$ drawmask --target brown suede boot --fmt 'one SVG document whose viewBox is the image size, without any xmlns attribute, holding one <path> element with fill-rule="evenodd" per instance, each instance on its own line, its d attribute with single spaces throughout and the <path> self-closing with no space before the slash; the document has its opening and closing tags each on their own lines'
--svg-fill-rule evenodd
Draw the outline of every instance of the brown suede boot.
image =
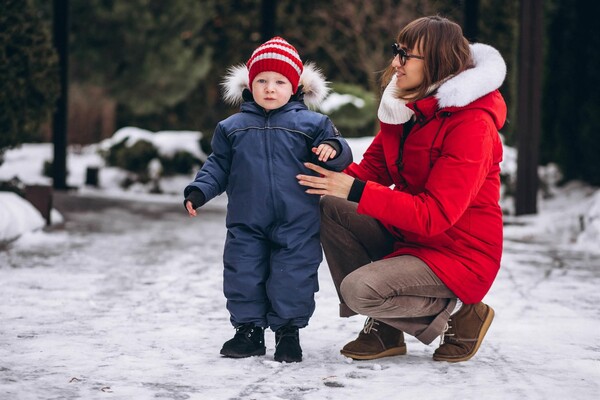
<svg viewBox="0 0 600 400">
<path fill-rule="evenodd" d="M 357 360 L 370 360 L 389 356 L 402 355 L 406 354 L 406 347 L 404 340 L 403 332 L 381 322 L 368 317 L 357 339 L 346 344 L 340 352 L 345 356 Z"/>
<path fill-rule="evenodd" d="M 440 345 L 435 351 L 432 358 L 437 361 L 459 362 L 468 360 L 475 355 L 478 350 L 485 335 L 494 317 L 494 309 L 481 302 L 476 304 L 463 304 L 459 311 L 451 316 L 447 324 L 447 329 L 442 333 Z"/>
</svg>

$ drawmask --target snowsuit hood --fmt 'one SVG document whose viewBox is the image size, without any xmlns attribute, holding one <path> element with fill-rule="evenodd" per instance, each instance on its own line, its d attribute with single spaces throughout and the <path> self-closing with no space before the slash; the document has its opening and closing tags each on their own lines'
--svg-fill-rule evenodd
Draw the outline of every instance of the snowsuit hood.
<svg viewBox="0 0 600 400">
<path fill-rule="evenodd" d="M 314 108 L 321 104 L 324 99 L 326 98 L 330 91 L 328 84 L 321 70 L 317 68 L 315 64 L 311 63 L 305 63 L 303 72 L 300 77 L 298 92 L 302 93 L 305 105 Z M 245 64 L 239 64 L 229 68 L 221 84 L 223 93 L 223 99 L 226 103 L 234 106 L 244 102 L 244 92 L 250 90 L 250 86 L 248 70 Z"/>
</svg>

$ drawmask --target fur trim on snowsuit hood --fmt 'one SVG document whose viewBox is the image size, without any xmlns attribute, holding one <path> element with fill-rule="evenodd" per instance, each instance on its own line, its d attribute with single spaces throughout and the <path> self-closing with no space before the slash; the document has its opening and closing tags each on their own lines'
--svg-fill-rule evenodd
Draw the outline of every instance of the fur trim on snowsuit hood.
<svg viewBox="0 0 600 400">
<path fill-rule="evenodd" d="M 312 107 L 318 107 L 331 91 L 321 70 L 313 63 L 305 63 L 303 72 L 300 77 L 299 86 L 304 94 L 304 101 L 307 106 Z M 249 72 L 245 64 L 239 64 L 229 68 L 221 84 L 223 92 L 223 100 L 228 104 L 235 106 L 243 102 L 243 93 L 245 89 L 250 89 L 249 76 Z"/>
<path fill-rule="evenodd" d="M 435 95 L 440 109 L 450 107 L 463 107 L 499 88 L 502 84 L 506 75 L 506 65 L 500 53 L 494 48 L 485 44 L 477 43 L 470 46 L 474 67 L 464 71 L 444 81 L 437 89 Z M 384 91 L 381 100 L 378 112 L 378 117 L 381 122 L 389 124 L 401 124 L 409 120 L 414 113 L 406 105 L 407 101 L 397 98 L 396 76 L 394 75 Z"/>
</svg>

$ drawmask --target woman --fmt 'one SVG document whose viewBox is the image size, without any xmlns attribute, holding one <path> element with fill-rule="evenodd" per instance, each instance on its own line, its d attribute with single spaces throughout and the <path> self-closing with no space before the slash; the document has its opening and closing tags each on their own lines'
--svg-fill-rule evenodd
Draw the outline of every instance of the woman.
<svg viewBox="0 0 600 400">
<path fill-rule="evenodd" d="M 320 176 L 298 175 L 297 179 L 310 194 L 323 195 L 321 202 L 321 238 L 330 270 L 341 301 L 340 316 L 347 317 L 357 313 L 369 316 L 357 339 L 344 346 L 340 353 L 354 359 L 373 359 L 407 353 L 403 332 L 414 336 L 426 345 L 441 335 L 441 345 L 434 351 L 433 360 L 455 362 L 468 360 L 476 353 L 493 319 L 494 310 L 481 301 L 491 286 L 499 270 L 502 248 L 502 215 L 499 203 L 502 144 L 498 132 L 506 119 L 506 105 L 498 90 L 506 75 L 506 66 L 500 54 L 489 46 L 481 44 L 469 45 L 457 24 L 442 17 L 432 16 L 415 20 L 403 29 L 393 47 L 394 59 L 383 77 L 386 85 L 378 112 L 381 128 L 359 164 L 353 163 L 343 172 L 331 172 L 313 164 L 306 165 Z"/>
</svg>

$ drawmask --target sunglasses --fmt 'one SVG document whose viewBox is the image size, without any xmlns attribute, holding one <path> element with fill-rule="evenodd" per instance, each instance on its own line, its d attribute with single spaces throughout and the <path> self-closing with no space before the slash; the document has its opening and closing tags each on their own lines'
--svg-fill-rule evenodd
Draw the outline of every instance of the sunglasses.
<svg viewBox="0 0 600 400">
<path fill-rule="evenodd" d="M 403 67 L 406 63 L 407 59 L 414 58 L 424 60 L 424 57 L 415 55 L 409 54 L 403 49 L 402 49 L 398 43 L 394 43 L 392 46 L 392 49 L 394 57 L 399 56 L 400 63 Z"/>
</svg>

